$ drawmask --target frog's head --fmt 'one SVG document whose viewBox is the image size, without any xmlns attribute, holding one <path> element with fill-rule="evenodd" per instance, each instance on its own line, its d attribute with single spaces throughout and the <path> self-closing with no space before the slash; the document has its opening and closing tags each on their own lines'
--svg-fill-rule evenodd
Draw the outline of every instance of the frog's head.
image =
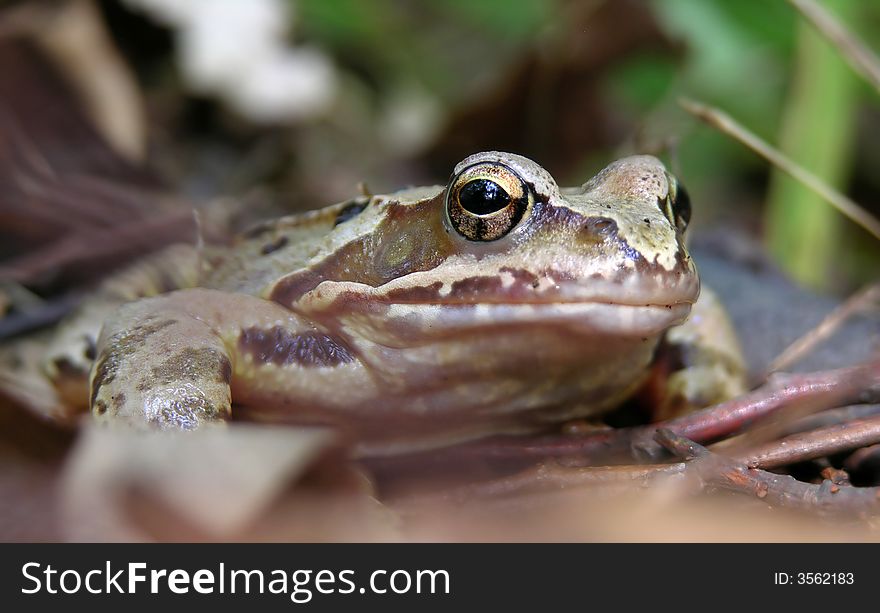
<svg viewBox="0 0 880 613">
<path fill-rule="evenodd" d="M 636 155 L 616 161 L 579 187 L 561 189 L 544 168 L 522 156 L 495 151 L 475 154 L 458 163 L 446 188 L 418 188 L 339 207 L 336 223 L 310 265 L 283 278 L 272 288 L 272 298 L 318 319 L 369 312 L 372 316 L 358 321 L 360 335 L 381 316 L 382 326 L 398 321 L 406 335 L 441 333 L 519 323 L 549 323 L 567 325 L 594 334 L 652 337 L 685 318 L 700 291 L 697 273 L 682 240 L 691 213 L 686 193 L 657 158 Z"/>
</svg>

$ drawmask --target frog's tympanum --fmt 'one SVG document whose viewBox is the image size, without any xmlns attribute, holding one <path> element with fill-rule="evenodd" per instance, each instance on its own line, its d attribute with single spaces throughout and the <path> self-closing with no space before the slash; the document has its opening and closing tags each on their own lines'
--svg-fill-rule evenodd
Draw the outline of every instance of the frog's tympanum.
<svg viewBox="0 0 880 613">
<path fill-rule="evenodd" d="M 57 382 L 91 365 L 89 405 L 96 420 L 145 428 L 191 430 L 235 417 L 268 422 L 334 425 L 360 441 L 364 449 L 389 450 L 442 444 L 491 433 L 522 432 L 609 410 L 646 383 L 659 349 L 679 342 L 668 339 L 695 340 L 705 354 L 720 354 L 724 379 L 737 368 L 735 358 L 705 342 L 702 334 L 682 326 L 700 295 L 699 276 L 682 240 L 691 213 L 685 192 L 654 156 L 635 156 L 616 161 L 580 187 L 563 188 L 537 163 L 512 153 L 486 152 L 470 156 L 457 165 L 447 186 L 414 188 L 387 195 L 370 196 L 257 226 L 229 250 L 176 253 L 176 266 L 201 272 L 175 272 L 175 280 L 199 277 L 197 285 L 116 306 L 85 307 L 48 359 L 49 373 Z M 675 374 L 695 368 L 711 377 L 714 367 L 681 358 L 695 353 L 677 346 Z M 682 383 L 672 393 L 715 400 L 703 384 Z M 93 347 L 86 329 L 98 312 L 104 326 Z M 679 326 L 677 336 L 663 337 L 672 326 Z"/>
</svg>

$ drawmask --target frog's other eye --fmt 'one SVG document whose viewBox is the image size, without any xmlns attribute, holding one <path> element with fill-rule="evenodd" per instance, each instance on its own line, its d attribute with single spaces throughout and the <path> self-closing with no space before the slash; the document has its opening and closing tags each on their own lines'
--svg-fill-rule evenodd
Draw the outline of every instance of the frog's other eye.
<svg viewBox="0 0 880 613">
<path fill-rule="evenodd" d="M 519 176 L 506 166 L 495 163 L 481 163 L 467 168 L 454 177 L 447 192 L 446 209 L 450 223 L 459 234 L 472 241 L 491 241 L 499 239 L 508 234 L 520 221 L 530 207 L 532 199 L 531 193 L 528 187 Z"/>
<path fill-rule="evenodd" d="M 661 209 L 669 221 L 682 232 L 684 232 L 691 218 L 691 205 L 689 196 L 683 185 L 682 185 L 671 175 L 667 175 L 669 190 L 667 197 L 659 203 Z"/>
</svg>

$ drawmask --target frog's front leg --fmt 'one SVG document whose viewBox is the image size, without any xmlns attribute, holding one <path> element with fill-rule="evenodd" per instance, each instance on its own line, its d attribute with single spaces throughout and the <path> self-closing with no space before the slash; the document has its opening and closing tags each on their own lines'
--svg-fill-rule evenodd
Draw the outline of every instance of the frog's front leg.
<svg viewBox="0 0 880 613">
<path fill-rule="evenodd" d="M 277 304 L 251 296 L 204 289 L 187 289 L 125 305 L 106 321 L 98 342 L 98 355 L 91 373 L 91 406 L 94 416 L 100 421 L 111 421 L 147 428 L 191 430 L 210 423 L 222 422 L 231 416 L 231 388 L 236 385 L 235 367 L 238 356 L 237 341 L 249 330 L 283 330 L 287 338 L 316 333 L 314 325 Z M 240 381 L 238 386 L 246 390 L 248 381 Z"/>
<path fill-rule="evenodd" d="M 688 318 L 684 323 L 669 330 L 658 349 L 654 370 L 647 386 L 649 406 L 653 407 L 653 420 L 666 419 L 728 400 L 745 392 L 747 388 L 747 371 L 735 330 L 723 306 L 712 291 L 704 287 Z"/>
<path fill-rule="evenodd" d="M 54 387 L 69 412 L 75 414 L 88 408 L 88 377 L 95 358 L 96 341 L 104 320 L 127 302 L 135 299 L 160 295 L 165 292 L 196 286 L 201 272 L 202 256 L 196 248 L 188 245 L 172 245 L 114 273 L 104 280 L 91 296 L 63 321 L 51 340 L 43 358 L 42 371 Z"/>
</svg>

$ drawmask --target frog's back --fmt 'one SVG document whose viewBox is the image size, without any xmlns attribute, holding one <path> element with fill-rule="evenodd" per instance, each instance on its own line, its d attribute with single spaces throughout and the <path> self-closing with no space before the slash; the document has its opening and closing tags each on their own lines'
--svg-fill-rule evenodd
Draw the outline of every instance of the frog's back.
<svg viewBox="0 0 880 613">
<path fill-rule="evenodd" d="M 356 199 L 321 209 L 270 220 L 256 225 L 242 233 L 231 247 L 212 253 L 208 260 L 208 269 L 202 283 L 205 287 L 255 295 L 259 295 L 275 280 L 287 273 L 304 268 L 315 255 L 320 252 L 328 234 L 332 231 L 345 210 L 353 211 L 366 205 L 367 199 Z"/>
<path fill-rule="evenodd" d="M 345 247 L 371 234 L 380 220 L 383 205 L 393 202 L 402 205 L 412 204 L 437 195 L 442 188 L 433 186 L 407 189 L 387 195 L 363 196 L 315 210 L 271 220 L 258 224 L 242 233 L 231 247 L 213 252 L 207 259 L 208 266 L 200 285 L 209 288 L 265 297 L 277 281 L 285 276 L 302 270 L 332 254 L 341 252 Z M 356 264 L 365 267 L 372 265 L 366 256 Z"/>
</svg>

